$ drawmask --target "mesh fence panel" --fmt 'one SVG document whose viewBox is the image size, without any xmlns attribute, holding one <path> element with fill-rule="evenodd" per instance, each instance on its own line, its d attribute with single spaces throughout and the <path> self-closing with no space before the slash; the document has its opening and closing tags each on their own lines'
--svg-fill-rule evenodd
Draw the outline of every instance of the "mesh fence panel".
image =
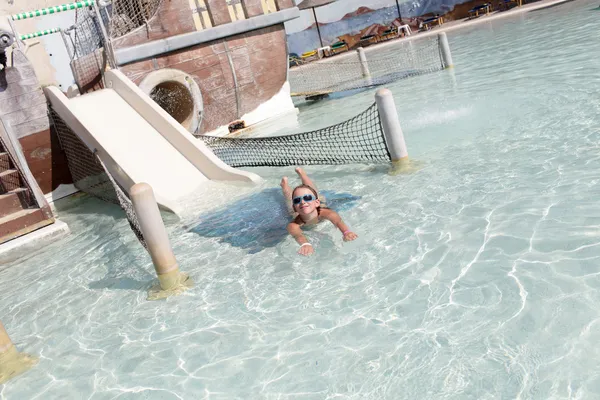
<svg viewBox="0 0 600 400">
<path fill-rule="evenodd" d="M 318 164 L 327 165 L 361 163 L 389 162 L 391 158 L 387 148 L 376 105 L 375 103 L 365 111 L 353 118 L 341 123 L 319 130 L 283 136 L 259 138 L 227 138 L 208 136 L 198 137 L 205 142 L 219 158 L 232 167 L 267 166 L 312 165 Z"/>
<path fill-rule="evenodd" d="M 90 151 L 86 146 L 60 117 L 55 111 L 51 110 L 50 115 L 62 148 L 66 155 L 69 168 L 76 188 L 88 194 L 100 199 L 120 206 L 125 213 L 131 228 L 143 247 L 148 249 L 142 234 L 136 214 L 131 201 L 125 192 L 116 182 L 98 156 Z"/>
<path fill-rule="evenodd" d="M 111 16 L 109 26 L 109 36 L 112 38 L 118 38 L 143 26 L 155 15 L 158 10 L 162 0 L 112 0 L 110 7 Z"/>
<path fill-rule="evenodd" d="M 307 63 L 290 69 L 289 78 L 292 93 L 296 95 L 307 95 L 342 91 L 380 85 L 401 79 L 445 69 L 439 48 L 438 38 L 424 40 L 417 42 L 409 41 L 399 44 L 400 49 L 395 49 L 393 55 L 378 55 L 374 53 L 367 54 L 367 62 L 371 78 L 364 78 L 358 54 L 340 60 L 330 59 L 322 61 Z"/>
<path fill-rule="evenodd" d="M 72 27 L 65 31 L 63 37 L 69 54 L 71 58 L 70 65 L 77 85 L 81 94 L 91 91 L 103 88 L 102 80 L 103 74 L 106 67 L 107 61 L 103 46 L 103 38 L 100 23 L 92 10 L 88 9 L 78 9 L 76 15 L 76 23 Z"/>
</svg>

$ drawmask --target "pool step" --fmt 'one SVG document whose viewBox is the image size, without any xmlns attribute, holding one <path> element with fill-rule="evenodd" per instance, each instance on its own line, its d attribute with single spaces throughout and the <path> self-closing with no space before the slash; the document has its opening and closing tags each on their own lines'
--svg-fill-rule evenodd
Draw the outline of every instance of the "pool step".
<svg viewBox="0 0 600 400">
<path fill-rule="evenodd" d="M 4 217 L 0 218 L 0 244 L 33 231 L 54 223 L 54 218 L 47 218 L 43 211 L 39 209 L 28 209 L 15 212 Z"/>
<path fill-rule="evenodd" d="M 11 147 L 11 138 L 9 132 L 5 130 L 5 125 L 0 123 L 0 244 L 54 223 L 54 219 L 48 204 L 43 200 L 39 200 L 44 204 L 39 204 L 33 191 L 37 184 L 34 180 L 27 182 L 27 173 L 20 169 L 27 166 L 21 166 L 18 160 L 24 158 L 22 153 L 13 154 L 13 152 L 21 152 L 20 146 Z"/>
<path fill-rule="evenodd" d="M 5 194 L 0 195 L 0 218 L 8 215 L 12 213 L 20 211 L 28 208 L 34 202 L 28 190 L 23 188 L 19 188 L 11 191 Z"/>
</svg>

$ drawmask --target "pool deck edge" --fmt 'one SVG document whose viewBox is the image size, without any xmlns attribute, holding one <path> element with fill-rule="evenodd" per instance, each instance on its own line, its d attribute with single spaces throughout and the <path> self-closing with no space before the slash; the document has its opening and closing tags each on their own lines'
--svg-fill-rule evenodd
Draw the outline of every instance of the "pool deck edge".
<svg viewBox="0 0 600 400">
<path fill-rule="evenodd" d="M 0 245 L 0 265 L 15 261 L 44 247 L 67 236 L 70 232 L 68 225 L 64 222 L 56 219 L 54 223 L 45 227 L 9 241 Z M 4 268 L 0 266 L 0 271 Z"/>
<path fill-rule="evenodd" d="M 483 15 L 474 19 L 462 19 L 450 21 L 439 27 L 432 28 L 431 30 L 423 32 L 416 32 L 409 36 L 403 38 L 399 38 L 382 42 L 369 46 L 364 49 L 366 53 L 404 42 L 418 40 L 436 35 L 442 32 L 451 32 L 460 29 L 472 27 L 476 25 L 497 20 L 499 19 L 513 17 L 527 12 L 574 1 L 572 0 L 542 0 L 527 4 L 520 7 L 515 7 L 506 11 L 497 11 L 493 12 L 489 15 Z M 338 61 L 347 57 L 356 57 L 355 51 L 351 51 L 340 54 L 334 58 Z M 316 63 L 323 62 L 330 59 L 326 58 L 314 62 Z"/>
</svg>

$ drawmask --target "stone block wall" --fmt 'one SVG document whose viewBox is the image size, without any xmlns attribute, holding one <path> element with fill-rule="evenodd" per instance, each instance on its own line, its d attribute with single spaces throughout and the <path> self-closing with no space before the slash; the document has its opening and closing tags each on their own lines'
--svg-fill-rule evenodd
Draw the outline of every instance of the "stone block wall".
<svg viewBox="0 0 600 400">
<path fill-rule="evenodd" d="M 148 22 L 147 26 L 142 26 L 122 37 L 113 40 L 113 46 L 115 49 L 130 46 L 181 34 L 196 31 L 191 8 L 188 1 L 176 0 L 170 1 L 162 1 L 157 12 Z"/>
<path fill-rule="evenodd" d="M 152 59 L 136 62 L 120 68 L 137 85 L 151 72 L 159 69 L 168 68 L 178 69 L 190 75 L 200 87 L 204 104 L 204 118 L 200 132 L 208 132 L 233 121 L 253 110 L 279 92 L 286 80 L 287 66 L 286 38 L 283 23 L 238 35 L 158 56 Z"/>
<path fill-rule="evenodd" d="M 264 28 L 195 46 L 119 67 L 131 80 L 138 84 L 152 71 L 167 68 L 179 69 L 194 78 L 201 91 L 204 105 L 204 116 L 200 131 L 208 132 L 238 119 L 244 114 L 253 110 L 279 92 L 286 80 L 287 70 L 287 49 L 284 25 L 280 24 Z M 112 42 L 115 49 L 125 48 L 165 38 L 195 31 L 196 29 L 189 2 L 184 0 L 163 1 L 157 12 L 148 23 L 148 29 L 144 26 Z M 231 22 L 226 0 L 205 0 L 214 27 Z M 262 0 L 243 0 L 243 7 L 247 18 L 262 14 Z M 293 7 L 292 0 L 278 0 L 277 4 L 280 9 Z"/>
</svg>

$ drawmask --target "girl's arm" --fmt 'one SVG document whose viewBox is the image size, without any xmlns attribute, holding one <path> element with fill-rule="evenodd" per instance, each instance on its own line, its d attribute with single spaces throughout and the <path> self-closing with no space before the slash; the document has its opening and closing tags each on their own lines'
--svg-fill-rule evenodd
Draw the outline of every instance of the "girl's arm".
<svg viewBox="0 0 600 400">
<path fill-rule="evenodd" d="M 287 225 L 287 231 L 291 234 L 300 246 L 298 253 L 302 255 L 307 256 L 314 253 L 314 249 L 303 234 L 299 224 L 292 222 Z"/>
<path fill-rule="evenodd" d="M 331 222 L 342 232 L 344 241 L 351 241 L 356 239 L 357 235 L 349 229 L 349 227 L 344 223 L 339 215 L 334 211 L 330 209 L 322 209 L 320 215 Z"/>
</svg>

